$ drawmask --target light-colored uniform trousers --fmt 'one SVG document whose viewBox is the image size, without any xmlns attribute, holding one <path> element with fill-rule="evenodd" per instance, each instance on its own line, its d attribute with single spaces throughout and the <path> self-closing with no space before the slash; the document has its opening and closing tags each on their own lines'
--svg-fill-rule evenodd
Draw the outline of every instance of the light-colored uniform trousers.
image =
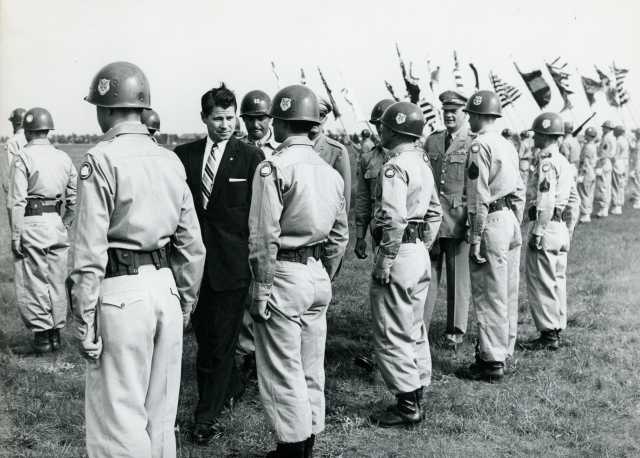
<svg viewBox="0 0 640 458">
<path fill-rule="evenodd" d="M 640 208 L 640 169 L 636 166 L 635 170 L 631 171 L 629 178 L 630 181 L 631 195 L 630 197 L 634 204 L 634 208 Z"/>
<path fill-rule="evenodd" d="M 428 338 L 423 319 L 424 307 L 430 280 L 430 264 L 427 249 L 419 239 L 416 243 L 402 243 L 390 271 L 390 283 L 383 286 L 372 280 L 370 288 L 370 301 L 374 326 L 373 331 L 375 355 L 382 376 L 387 386 L 394 394 L 411 392 L 423 386 L 429 386 L 431 382 L 431 361 Z"/>
<path fill-rule="evenodd" d="M 565 223 L 560 221 L 551 221 L 546 226 L 541 240 L 542 250 L 527 249 L 526 266 L 527 287 L 531 312 L 538 331 L 562 330 L 566 328 L 567 318 L 566 274 L 569 245 L 569 232 Z"/>
<path fill-rule="evenodd" d="M 594 194 L 596 183 L 595 177 L 591 171 L 590 174 L 583 176 L 582 181 L 577 183 L 577 189 L 580 200 L 580 217 L 585 217 L 590 216 L 593 211 Z"/>
<path fill-rule="evenodd" d="M 610 158 L 599 158 L 596 167 L 596 181 L 594 195 L 594 204 L 598 216 L 608 216 L 612 193 L 612 166 Z"/>
<path fill-rule="evenodd" d="M 16 295 L 18 308 L 23 321 L 28 329 L 35 332 L 40 332 L 64 327 L 66 322 L 68 301 L 65 285 L 65 281 L 68 271 L 67 260 L 69 245 L 67 232 L 60 216 L 56 213 L 44 213 L 44 214 L 24 217 L 21 238 L 21 244 L 24 258 L 14 258 Z"/>
<path fill-rule="evenodd" d="M 289 443 L 304 441 L 312 434 L 323 432 L 325 426 L 324 369 L 324 358 L 326 338 L 326 312 L 332 296 L 330 279 L 321 262 L 309 257 L 307 264 L 276 260 L 276 269 L 268 305 L 271 317 L 265 322 L 254 322 L 256 360 L 260 395 L 268 418 L 274 429 L 278 442 Z"/>
<path fill-rule="evenodd" d="M 628 157 L 626 165 L 623 160 L 615 159 L 614 162 L 611 174 L 611 202 L 612 206 L 623 207 L 625 200 L 625 192 L 627 181 Z"/>
<path fill-rule="evenodd" d="M 447 332 L 456 331 L 466 334 L 471 294 L 469 263 L 469 250 L 470 246 L 466 241 L 449 238 L 441 238 L 439 242 L 441 251 L 436 260 L 431 258 L 431 277 L 424 309 L 424 323 L 428 332 L 438 294 L 439 286 L 442 280 L 442 274 L 443 264 L 445 264 L 447 291 Z M 451 300 L 453 304 L 452 310 L 450 306 Z"/>
<path fill-rule="evenodd" d="M 98 332 L 103 342 L 103 353 L 97 364 L 88 363 L 85 395 L 86 439 L 88 457 L 129 457 L 134 458 L 176 457 L 174 425 L 177 411 L 181 369 L 183 319 L 178 292 L 171 270 L 165 268 L 157 270 L 152 266 L 140 266 L 139 274 L 108 278 L 103 281 L 100 303 L 98 307 Z"/>
<path fill-rule="evenodd" d="M 488 214 L 481 242 L 481 255 L 488 260 L 483 264 L 470 263 L 471 287 L 478 325 L 479 340 L 478 345 L 478 357 L 486 362 L 504 362 L 507 356 L 513 356 L 517 331 L 519 270 L 520 249 L 522 242 L 519 221 L 510 209 L 502 209 Z"/>
</svg>

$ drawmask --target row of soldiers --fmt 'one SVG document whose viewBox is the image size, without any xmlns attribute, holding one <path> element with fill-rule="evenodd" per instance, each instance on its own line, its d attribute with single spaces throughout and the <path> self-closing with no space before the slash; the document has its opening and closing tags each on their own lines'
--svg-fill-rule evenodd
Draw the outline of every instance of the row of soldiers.
<svg viewBox="0 0 640 458">
<path fill-rule="evenodd" d="M 145 75 L 135 65 L 118 61 L 98 71 L 86 100 L 95 105 L 104 139 L 88 152 L 77 174 L 67 155 L 52 146 L 46 138 L 54 123 L 46 109 L 33 108 L 23 117 L 27 144 L 13 157 L 8 200 L 16 274 L 17 302 L 24 322 L 34 333 L 34 347 L 40 354 L 60 347 L 59 329 L 65 325 L 68 287 L 81 352 L 89 361 L 85 394 L 87 447 L 90 456 L 175 456 L 173 427 L 177 410 L 183 330 L 193 317 L 197 335 L 213 325 L 197 314 L 217 295 L 201 292 L 200 284 L 213 252 L 210 232 L 231 223 L 216 220 L 215 201 L 226 160 L 243 161 L 238 155 L 226 157 L 235 125 L 235 97 L 223 86 L 203 95 L 201 116 L 209 132 L 198 155 L 181 148 L 174 154 L 153 141 L 149 127 L 150 90 Z M 497 95 L 490 91 L 479 91 L 468 99 L 453 90 L 441 94 L 446 129 L 429 135 L 423 145 L 424 118 L 418 105 L 384 99 L 374 106 L 371 117 L 381 143 L 363 148 L 357 170 L 355 255 L 362 259 L 368 257 L 367 236 L 371 236 L 375 256 L 369 289 L 373 334 L 374 362 L 397 403 L 371 417 L 373 423 L 385 427 L 419 423 L 425 414 L 424 392 L 432 384 L 428 332 L 443 267 L 447 275 L 447 323 L 445 339 L 452 347 L 460 344 L 466 331 L 469 306 L 473 301 L 479 326 L 475 363 L 456 372 L 461 378 L 491 382 L 501 380 L 510 370 L 516 348 L 521 228 L 525 214 L 529 221 L 525 271 L 531 312 L 541 336 L 524 344 L 523 348 L 556 350 L 560 345 L 560 333 L 566 326 L 566 267 L 571 235 L 577 219 L 576 173 L 561 151 L 565 129 L 559 114 L 543 112 L 532 124 L 535 159 L 524 184 L 517 150 L 495 127 L 503 112 Z M 228 177 L 231 190 L 249 189 L 249 196 L 227 195 L 233 202 L 226 214 L 244 214 L 248 267 L 252 279 L 244 294 L 248 304 L 239 335 L 231 333 L 232 346 L 245 356 L 254 352 L 261 398 L 278 440 L 278 448 L 267 456 L 311 456 L 316 435 L 324 429 L 324 353 L 326 338 L 326 312 L 348 239 L 347 216 L 351 189 L 349 160 L 345 147 L 326 137 L 322 127 L 332 107 L 304 86 L 288 86 L 272 98 L 262 91 L 251 91 L 242 100 L 239 111 L 247 130 L 248 155 L 259 154 L 263 159 L 247 177 Z M 199 422 L 197 410 L 194 441 L 204 446 L 216 431 L 212 422 Z M 219 375 L 205 355 L 198 355 L 198 369 L 209 381 Z M 66 261 L 68 247 L 73 244 L 72 271 L 67 278 Z M 200 397 L 206 391 L 198 379 Z"/>
</svg>

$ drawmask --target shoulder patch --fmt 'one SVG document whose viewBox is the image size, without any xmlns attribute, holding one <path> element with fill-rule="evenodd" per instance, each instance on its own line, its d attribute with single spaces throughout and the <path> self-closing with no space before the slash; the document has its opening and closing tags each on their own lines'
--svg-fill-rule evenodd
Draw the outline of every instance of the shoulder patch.
<svg viewBox="0 0 640 458">
<path fill-rule="evenodd" d="M 93 169 L 92 165 L 88 162 L 83 162 L 80 167 L 79 171 L 79 175 L 80 179 L 85 180 L 89 178 L 92 174 L 93 173 Z"/>
<path fill-rule="evenodd" d="M 259 173 L 261 177 L 266 177 L 272 174 L 272 166 L 270 163 L 266 163 L 260 167 Z"/>
<path fill-rule="evenodd" d="M 476 153 L 480 152 L 480 145 L 476 143 L 472 144 L 470 149 L 472 153 Z"/>
<path fill-rule="evenodd" d="M 394 168 L 392 167 L 387 167 L 384 172 L 385 177 L 389 178 L 393 178 L 395 176 L 396 172 Z"/>
<path fill-rule="evenodd" d="M 547 172 L 549 171 L 551 166 L 550 165 L 549 163 L 543 163 L 541 167 L 542 172 Z"/>
<path fill-rule="evenodd" d="M 474 180 L 478 178 L 479 176 L 479 168 L 475 162 L 474 160 L 469 167 L 467 173 L 469 179 Z"/>
<path fill-rule="evenodd" d="M 428 154 L 424 153 L 423 154 L 423 161 L 428 164 L 430 164 L 430 162 Z"/>
</svg>

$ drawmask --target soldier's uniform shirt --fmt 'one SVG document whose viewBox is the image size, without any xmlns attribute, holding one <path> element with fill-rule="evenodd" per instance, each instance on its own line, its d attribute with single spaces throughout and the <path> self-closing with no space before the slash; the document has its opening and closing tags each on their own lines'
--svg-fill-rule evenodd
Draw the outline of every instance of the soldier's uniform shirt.
<svg viewBox="0 0 640 458">
<path fill-rule="evenodd" d="M 606 157 L 612 159 L 616 153 L 617 145 L 615 136 L 612 130 L 602 136 L 598 149 L 598 157 Z"/>
<path fill-rule="evenodd" d="M 12 241 L 20 241 L 24 257 L 15 259 L 15 281 L 17 304 L 22 318 L 28 329 L 38 332 L 62 328 L 66 322 L 68 303 L 65 284 L 69 243 L 67 232 L 74 217 L 76 201 L 76 170 L 67 154 L 53 147 L 47 139 L 34 139 L 18 152 L 13 160 L 7 205 L 9 213 Z M 29 200 L 35 200 L 47 205 L 65 202 L 64 217 L 55 212 L 24 216 Z"/>
<path fill-rule="evenodd" d="M 446 332 L 450 334 L 466 332 L 470 297 L 469 246 L 465 239 L 467 215 L 466 208 L 466 196 L 464 190 L 466 169 L 469 147 L 473 137 L 466 125 L 451 135 L 446 130 L 433 133 L 426 140 L 424 148 L 429 157 L 443 214 L 438 236 L 439 254 L 431 254 L 431 286 L 428 291 L 424 316 L 425 326 L 429 329 L 431 319 L 441 280 L 443 264 L 446 260 L 447 286 L 447 325 Z"/>
<path fill-rule="evenodd" d="M 382 375 L 388 388 L 394 393 L 407 393 L 430 384 L 431 363 L 427 333 L 423 321 L 424 306 L 430 277 L 430 266 L 427 250 L 436 238 L 443 214 L 435 190 L 433 177 L 426 154 L 415 144 L 401 144 L 389 152 L 390 158 L 382 169 L 376 196 L 374 219 L 375 233 L 380 235 L 380 241 L 374 262 L 378 268 L 390 269 L 389 284 L 382 286 L 376 280 L 371 281 L 370 289 L 375 355 Z M 409 223 L 424 223 L 425 230 L 414 243 L 402 243 L 403 236 Z"/>
<path fill-rule="evenodd" d="M 351 169 L 349 156 L 346 147 L 337 141 L 332 139 L 323 133 L 320 133 L 314 140 L 313 147 L 323 160 L 336 170 L 342 178 L 344 183 L 344 193 L 346 205 L 347 215 L 350 209 L 351 193 Z"/>
<path fill-rule="evenodd" d="M 565 136 L 560 147 L 560 151 L 570 163 L 575 165 L 577 167 L 579 164 L 581 152 L 580 149 L 580 145 L 577 139 L 573 135 L 569 134 L 570 135 Z"/>
<path fill-rule="evenodd" d="M 621 207 L 624 205 L 625 197 L 625 193 L 629 163 L 629 143 L 627 139 L 624 135 L 616 136 L 616 147 L 612 165 L 612 206 Z"/>
<path fill-rule="evenodd" d="M 535 206 L 536 218 L 530 225 L 529 237 L 540 236 L 542 249 L 534 249 L 528 247 L 526 261 L 527 287 L 531 312 L 538 331 L 563 330 L 566 326 L 566 279 L 567 257 L 570 240 L 568 226 L 558 216 L 563 214 L 569 202 L 573 180 L 572 166 L 561 152 L 555 143 L 541 151 L 539 164 L 535 173 L 532 177 L 528 189 L 528 201 Z"/>
<path fill-rule="evenodd" d="M 364 239 L 369 230 L 372 219 L 375 200 L 375 192 L 380 172 L 382 167 L 386 161 L 386 153 L 380 144 L 366 153 L 364 151 L 360 156 L 356 173 L 357 184 L 355 209 L 356 231 L 356 237 Z"/>
<path fill-rule="evenodd" d="M 593 139 L 583 145 L 578 173 L 578 178 L 577 189 L 580 199 L 580 217 L 583 219 L 589 219 L 593 209 L 593 205 L 596 175 L 595 174 L 595 169 L 597 161 L 597 147 Z"/>
<path fill-rule="evenodd" d="M 616 140 L 611 132 L 601 139 L 598 149 L 598 158 L 594 172 L 596 176 L 596 181 L 594 193 L 594 207 L 597 216 L 602 217 L 608 216 L 612 194 L 612 161 L 610 155 L 611 151 L 615 151 L 613 147 L 610 143 L 610 139 Z M 609 137 L 610 133 L 612 135 L 605 141 L 605 137 Z"/>
<path fill-rule="evenodd" d="M 269 128 L 269 130 L 265 136 L 261 140 L 253 141 L 247 140 L 247 142 L 261 149 L 266 159 L 269 159 L 277 149 L 279 145 L 275 140 L 272 128 Z"/>
<path fill-rule="evenodd" d="M 266 322 L 254 322 L 256 360 L 260 395 L 267 415 L 279 442 L 300 442 L 324 429 L 325 402 L 324 397 L 324 352 L 326 337 L 326 311 L 331 298 L 331 279 L 336 274 L 348 241 L 348 228 L 342 178 L 318 156 L 306 136 L 293 136 L 286 139 L 271 158 L 259 165 L 253 180 L 253 190 L 249 219 L 249 261 L 253 277 L 249 295 L 252 300 L 267 300 L 270 317 Z M 276 259 L 278 252 L 317 245 L 324 243 L 324 250 L 320 260 L 308 257 L 306 264 Z"/>
<path fill-rule="evenodd" d="M 20 153 L 27 143 L 23 130 L 21 129 L 10 137 L 5 145 L 6 155 L 6 162 L 2 163 L 3 177 L 3 189 L 7 194 L 9 185 L 11 165 L 15 157 Z"/>
<path fill-rule="evenodd" d="M 73 270 L 70 276 L 72 308 L 78 323 L 78 337 L 82 340 L 97 322 L 97 331 L 103 341 L 103 353 L 98 365 L 88 365 L 85 397 L 87 448 L 90 456 L 175 456 L 174 424 L 177 408 L 181 364 L 183 313 L 190 313 L 196 302 L 204 265 L 205 251 L 191 194 L 187 185 L 184 168 L 174 153 L 153 142 L 145 126 L 136 122 L 125 122 L 117 125 L 107 132 L 96 146 L 89 150 L 79 170 L 77 217 L 74 226 Z M 168 246 L 170 269 L 143 265 L 137 274 L 105 278 L 108 248 L 118 248 L 136 251 L 152 251 Z"/>
<path fill-rule="evenodd" d="M 470 263 L 472 294 L 477 313 L 479 330 L 478 357 L 484 361 L 502 362 L 514 352 L 517 327 L 519 268 L 519 259 L 521 242 L 520 223 L 524 209 L 524 186 L 518 170 L 518 157 L 513 144 L 493 130 L 481 131 L 471 145 L 469 163 L 467 171 L 467 200 L 471 243 L 480 243 L 481 255 L 488 260 L 483 264 Z M 489 213 L 489 204 L 509 195 L 514 209 L 505 208 Z"/>
</svg>

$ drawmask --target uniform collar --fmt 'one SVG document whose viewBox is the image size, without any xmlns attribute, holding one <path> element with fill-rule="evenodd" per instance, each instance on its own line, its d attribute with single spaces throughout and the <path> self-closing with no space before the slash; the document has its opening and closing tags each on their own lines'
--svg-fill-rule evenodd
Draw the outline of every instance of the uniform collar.
<svg viewBox="0 0 640 458">
<path fill-rule="evenodd" d="M 540 151 L 540 157 L 550 157 L 555 154 L 560 154 L 559 148 L 557 143 L 553 143 Z"/>
<path fill-rule="evenodd" d="M 406 151 L 413 151 L 417 150 L 416 146 L 412 143 L 404 143 L 399 145 L 398 145 L 391 150 L 390 150 L 386 153 L 389 158 L 398 156 L 400 154 Z"/>
<path fill-rule="evenodd" d="M 256 142 L 255 142 L 258 147 L 267 146 L 270 148 L 275 150 L 277 148 L 277 144 L 274 139 L 274 135 L 272 130 L 270 127 L 266 135 L 261 139 Z"/>
<path fill-rule="evenodd" d="M 458 130 L 450 134 L 448 130 L 446 130 L 447 134 L 451 136 L 452 140 L 454 140 L 460 137 L 464 137 L 466 135 L 468 128 L 466 124 L 463 124 Z"/>
<path fill-rule="evenodd" d="M 48 138 L 36 138 L 38 139 L 34 139 L 29 142 L 28 145 L 49 145 L 51 144 Z"/>
<path fill-rule="evenodd" d="M 289 137 L 284 141 L 277 147 L 276 151 L 279 152 L 284 149 L 293 145 L 299 145 L 314 146 L 308 136 L 302 135 L 295 135 Z"/>
<path fill-rule="evenodd" d="M 126 134 L 139 134 L 149 136 L 149 133 L 147 127 L 141 123 L 133 121 L 134 122 L 123 122 L 118 124 L 110 129 L 101 137 L 101 141 L 107 141 L 112 139 L 118 136 Z"/>
</svg>

